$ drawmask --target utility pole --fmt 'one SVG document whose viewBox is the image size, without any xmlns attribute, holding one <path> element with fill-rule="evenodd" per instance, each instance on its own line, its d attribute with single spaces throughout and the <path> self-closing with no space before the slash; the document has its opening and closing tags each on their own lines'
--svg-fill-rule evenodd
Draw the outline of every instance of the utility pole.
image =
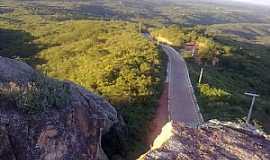
<svg viewBox="0 0 270 160">
<path fill-rule="evenodd" d="M 139 21 L 139 33 L 142 33 L 142 23 L 143 22 Z"/>
<path fill-rule="evenodd" d="M 137 14 L 136 19 L 138 22 L 138 29 L 139 33 L 142 33 L 142 19 L 140 15 L 138 15 Z"/>
<path fill-rule="evenodd" d="M 199 79 L 199 86 L 201 84 L 202 76 L 203 76 L 204 68 L 201 68 Z"/>
<path fill-rule="evenodd" d="M 255 101 L 256 97 L 259 97 L 259 95 L 257 94 L 247 92 L 243 94 L 246 94 L 244 95 L 251 96 L 252 97 L 252 101 L 250 107 L 248 115 L 246 122 L 246 124 L 249 124 L 251 117 L 253 109 L 253 108 Z"/>
</svg>

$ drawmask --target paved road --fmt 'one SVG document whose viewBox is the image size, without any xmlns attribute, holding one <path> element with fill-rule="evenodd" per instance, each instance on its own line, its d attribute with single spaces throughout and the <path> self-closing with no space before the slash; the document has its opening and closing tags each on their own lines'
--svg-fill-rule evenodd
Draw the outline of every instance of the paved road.
<svg viewBox="0 0 270 160">
<path fill-rule="evenodd" d="M 197 126 L 203 122 L 203 119 L 200 113 L 199 108 L 194 95 L 192 85 L 190 80 L 188 71 L 187 66 L 184 60 L 180 54 L 175 50 L 171 47 L 167 45 L 161 45 L 163 49 L 168 56 L 169 58 L 167 79 L 169 84 L 169 100 L 168 104 L 169 116 L 170 120 L 172 120 L 182 122 L 193 127 Z"/>
</svg>

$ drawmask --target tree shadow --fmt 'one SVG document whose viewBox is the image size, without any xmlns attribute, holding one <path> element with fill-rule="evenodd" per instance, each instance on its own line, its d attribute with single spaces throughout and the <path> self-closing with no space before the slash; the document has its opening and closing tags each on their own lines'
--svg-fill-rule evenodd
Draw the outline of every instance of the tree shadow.
<svg viewBox="0 0 270 160">
<path fill-rule="evenodd" d="M 161 17 L 167 22 L 169 22 L 169 18 L 166 16 L 161 14 L 161 12 L 153 9 L 152 5 L 147 4 L 149 3 L 123 1 L 122 3 L 114 2 L 98 2 L 84 3 L 74 4 L 78 2 L 76 2 L 69 1 L 65 3 L 74 7 L 66 7 L 61 5 L 55 4 L 56 5 L 51 4 L 49 5 L 45 3 L 41 3 L 37 2 L 30 4 L 31 7 L 27 8 L 40 15 L 62 15 L 57 17 L 53 16 L 49 18 L 60 20 L 77 19 L 95 19 L 112 20 L 110 19 L 118 20 L 122 20 L 136 22 L 135 18 L 142 17 L 146 19 L 151 19 L 155 17 Z M 129 6 L 133 9 L 127 9 L 126 6 Z"/>
<path fill-rule="evenodd" d="M 124 159 L 135 159 L 150 149 L 150 147 L 147 140 L 150 129 L 151 121 L 154 118 L 153 115 L 155 112 L 155 108 L 158 104 L 157 98 L 160 95 L 143 95 L 131 96 L 119 95 L 115 95 L 108 98 L 109 102 L 115 106 L 121 116 L 126 124 L 125 130 L 118 132 L 118 135 L 114 130 L 110 131 L 107 135 L 103 136 L 102 142 L 102 146 L 106 154 L 109 158 L 113 160 L 120 156 Z"/>
<path fill-rule="evenodd" d="M 0 56 L 11 58 L 17 58 L 22 59 L 31 64 L 32 65 L 42 64 L 46 62 L 45 61 L 34 56 L 35 55 L 45 47 L 42 46 L 34 42 L 34 37 L 29 33 L 22 30 L 1 29 L 0 29 Z"/>
<path fill-rule="evenodd" d="M 0 29 L 0 42 L 1 40 L 0 47 L 0 55 L 3 56 L 11 58 L 14 57 L 20 57 L 25 58 L 31 56 L 32 56 L 39 51 L 39 49 L 37 45 L 33 43 L 34 38 L 33 37 L 31 34 L 24 31 L 18 30 Z"/>
<path fill-rule="evenodd" d="M 0 14 L 2 14 L 9 13 L 14 11 L 14 9 L 3 6 L 0 6 Z"/>
<path fill-rule="evenodd" d="M 246 84 L 247 90 L 255 90 L 261 94 L 269 97 L 270 81 L 270 76 L 266 74 L 262 74 L 265 72 L 270 71 L 269 56 L 270 47 L 265 45 L 250 42 L 246 42 L 230 39 L 229 37 L 217 36 L 214 38 L 220 43 L 224 45 L 228 45 L 234 47 L 235 49 L 234 53 L 228 56 L 222 57 L 220 66 L 222 71 L 226 68 L 227 72 L 235 73 L 236 77 L 242 80 Z"/>
</svg>

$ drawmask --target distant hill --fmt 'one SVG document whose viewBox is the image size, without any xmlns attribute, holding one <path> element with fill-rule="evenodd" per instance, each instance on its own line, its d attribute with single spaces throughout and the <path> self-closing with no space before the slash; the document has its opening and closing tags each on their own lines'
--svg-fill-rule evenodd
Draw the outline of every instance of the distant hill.
<svg viewBox="0 0 270 160">
<path fill-rule="evenodd" d="M 213 1 L 205 0 L 201 1 L 193 0 L 157 0 L 153 1 L 147 0 L 142 0 L 138 1 L 134 0 L 117 0 L 113 1 L 107 0 L 69 0 L 65 1 L 53 0 L 41 0 L 43 1 L 33 0 L 32 1 L 26 0 L 20 1 L 16 1 L 22 2 L 22 6 L 32 9 L 33 13 L 41 15 L 51 15 L 51 18 L 62 19 L 78 19 L 94 17 L 93 18 L 111 19 L 134 20 L 139 20 L 149 21 L 145 23 L 157 24 L 161 23 L 165 24 L 174 23 L 190 25 L 199 24 L 211 24 L 234 23 L 268 23 L 270 20 L 269 11 L 269 7 L 251 5 L 245 4 L 244 9 L 242 3 L 232 3 L 228 1 Z"/>
</svg>

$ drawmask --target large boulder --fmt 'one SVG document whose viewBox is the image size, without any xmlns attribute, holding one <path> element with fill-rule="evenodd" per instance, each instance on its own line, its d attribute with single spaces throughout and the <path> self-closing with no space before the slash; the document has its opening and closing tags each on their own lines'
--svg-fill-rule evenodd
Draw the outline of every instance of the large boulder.
<svg viewBox="0 0 270 160">
<path fill-rule="evenodd" d="M 235 159 L 247 160 L 251 159 L 256 160 L 270 160 L 270 143 L 269 136 L 257 131 L 241 125 L 229 122 L 221 122 L 214 120 L 216 121 L 210 121 L 204 124 L 197 129 L 192 128 L 188 127 L 183 124 L 176 122 L 170 122 L 163 127 L 162 133 L 158 136 L 153 145 L 150 151 L 140 157 L 139 160 L 200 160 L 210 160 L 214 159 L 221 160 L 237 160 Z"/>
<path fill-rule="evenodd" d="M 10 82 L 15 82 L 20 84 L 24 84 L 32 80 L 36 73 L 30 66 L 22 62 L 14 60 L 14 59 L 5 58 L 0 56 L 0 81 L 1 83 Z"/>
<path fill-rule="evenodd" d="M 74 160 L 86 160 L 107 159 L 101 147 L 101 136 L 109 131 L 111 127 L 119 123 L 117 112 L 110 104 L 103 99 L 89 92 L 83 88 L 70 82 L 63 82 L 65 86 L 69 89 L 68 103 L 61 107 L 53 106 L 43 110 L 40 112 L 30 113 L 26 112 L 22 109 L 18 108 L 17 104 L 11 99 L 0 98 L 0 159 L 3 160 Z M 20 86 L 24 86 L 31 82 L 38 73 L 29 66 L 22 62 L 2 57 L 0 57 L 0 88 L 10 84 L 9 87 Z"/>
</svg>

